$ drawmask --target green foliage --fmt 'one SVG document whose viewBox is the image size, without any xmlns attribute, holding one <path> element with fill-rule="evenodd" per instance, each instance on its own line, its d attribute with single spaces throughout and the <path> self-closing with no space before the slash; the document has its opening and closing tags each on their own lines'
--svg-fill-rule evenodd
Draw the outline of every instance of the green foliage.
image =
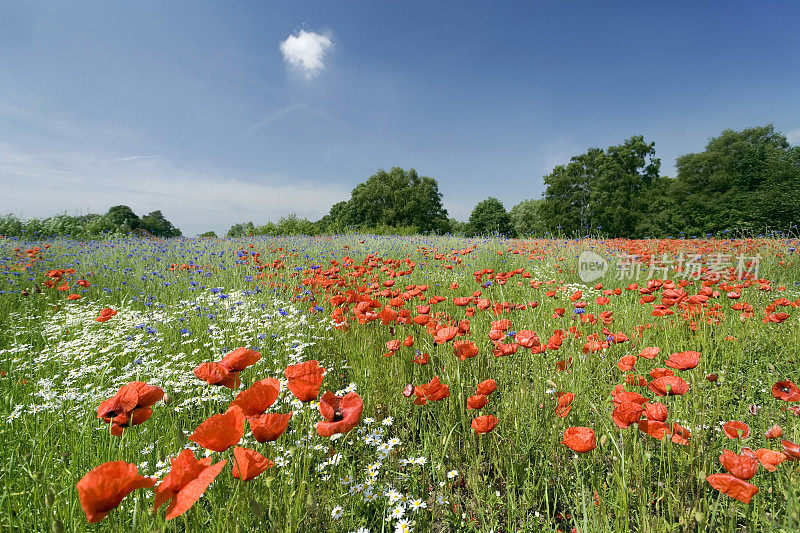
<svg viewBox="0 0 800 533">
<path fill-rule="evenodd" d="M 147 230 L 154 235 L 164 238 L 176 237 L 181 236 L 181 232 L 170 223 L 163 215 L 160 210 L 158 210 L 147 214 L 141 218 L 141 227 Z"/>
<path fill-rule="evenodd" d="M 239 223 L 235 224 L 229 229 L 227 233 L 227 237 L 240 237 L 244 235 L 250 235 L 256 233 L 256 228 L 252 221 L 245 223 Z"/>
<path fill-rule="evenodd" d="M 134 213 L 130 207 L 122 205 L 111 207 L 105 215 L 112 225 L 116 228 L 121 228 L 122 233 L 130 233 L 135 229 L 141 227 L 141 221 L 138 216 Z"/>
<path fill-rule="evenodd" d="M 493 235 L 514 236 L 514 229 L 511 219 L 501 201 L 493 197 L 490 197 L 476 205 L 472 212 L 467 225 L 467 234 L 471 236 L 484 235 Z"/>
<path fill-rule="evenodd" d="M 510 209 L 509 214 L 514 230 L 518 236 L 532 236 L 541 237 L 546 233 L 547 229 L 546 225 L 541 213 L 541 207 L 544 203 L 544 199 L 529 199 L 520 202 Z"/>
<path fill-rule="evenodd" d="M 435 179 L 418 175 L 414 169 L 406 171 L 399 167 L 394 167 L 388 173 L 382 169 L 352 190 L 350 200 L 344 205 L 340 203 L 333 206 L 330 214 L 332 218 L 343 225 L 364 229 L 384 225 L 392 227 L 414 226 L 422 233 L 445 233 L 448 229 L 447 212 L 442 206 L 442 197 Z"/>
<path fill-rule="evenodd" d="M 676 204 L 681 206 L 677 216 L 679 228 L 688 235 L 698 235 L 721 232 L 728 229 L 742 229 L 751 231 L 760 231 L 767 227 L 784 230 L 797 225 L 800 219 L 800 148 L 790 146 L 785 136 L 775 131 L 772 125 L 744 129 L 740 132 L 725 130 L 718 137 L 711 139 L 703 152 L 683 155 L 677 159 L 678 176 L 674 194 Z"/>
<path fill-rule="evenodd" d="M 633 236 L 640 219 L 646 216 L 647 207 L 645 200 L 646 192 L 658 179 L 660 160 L 655 157 L 654 143 L 645 143 L 642 136 L 633 136 L 622 145 L 609 147 L 606 151 L 593 147 L 585 154 L 573 157 L 567 165 L 558 165 L 544 180 L 547 187 L 541 211 L 549 230 L 569 234 L 576 233 L 580 234 L 601 232 L 615 236 Z"/>
<path fill-rule="evenodd" d="M 199 237 L 204 238 L 216 238 L 218 237 L 216 233 L 213 231 L 209 231 L 199 235 Z"/>
</svg>

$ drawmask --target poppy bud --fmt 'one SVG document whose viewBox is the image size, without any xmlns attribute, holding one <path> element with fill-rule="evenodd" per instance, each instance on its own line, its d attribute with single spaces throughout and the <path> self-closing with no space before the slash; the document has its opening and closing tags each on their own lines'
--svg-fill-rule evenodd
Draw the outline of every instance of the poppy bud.
<svg viewBox="0 0 800 533">
<path fill-rule="evenodd" d="M 748 410 L 752 416 L 756 416 L 760 410 L 760 407 L 753 403 L 752 403 L 748 406 Z"/>
<path fill-rule="evenodd" d="M 608 438 L 606 434 L 603 434 L 600 439 L 600 446 L 602 447 L 606 445 L 608 441 Z"/>
<path fill-rule="evenodd" d="M 163 397 L 162 399 L 165 405 L 169 406 L 173 401 L 173 398 L 167 392 Z"/>
<path fill-rule="evenodd" d="M 694 518 L 696 522 L 700 523 L 703 521 L 704 517 L 703 513 L 700 511 L 696 511 L 694 514 Z"/>
<path fill-rule="evenodd" d="M 64 524 L 60 521 L 58 520 L 54 520 L 51 525 L 51 529 L 52 533 L 64 533 L 65 529 Z"/>
<path fill-rule="evenodd" d="M 26 290 L 22 290 L 21 293 L 22 296 L 27 296 L 25 297 L 29 296 L 29 292 Z"/>
<path fill-rule="evenodd" d="M 403 390 L 402 394 L 407 398 L 412 396 L 411 395 L 413 394 L 414 390 L 414 386 L 411 384 L 407 384 Z"/>
<path fill-rule="evenodd" d="M 39 288 L 38 284 L 35 284 L 34 287 L 34 292 L 37 292 L 35 293 L 40 294 L 42 292 L 40 286 Z M 62 526 L 63 528 L 63 525 Z"/>
<path fill-rule="evenodd" d="M 718 380 L 719 376 L 716 374 L 709 374 L 704 378 L 708 381 L 711 382 L 715 382 Z"/>
<path fill-rule="evenodd" d="M 44 500 L 46 507 L 51 508 L 54 506 L 55 502 L 55 494 L 51 488 L 48 488 L 45 494 Z"/>
<path fill-rule="evenodd" d="M 251 514 L 253 515 L 254 519 L 258 520 L 261 516 L 263 512 L 263 508 L 259 502 L 251 498 L 249 502 L 250 506 Z"/>
</svg>

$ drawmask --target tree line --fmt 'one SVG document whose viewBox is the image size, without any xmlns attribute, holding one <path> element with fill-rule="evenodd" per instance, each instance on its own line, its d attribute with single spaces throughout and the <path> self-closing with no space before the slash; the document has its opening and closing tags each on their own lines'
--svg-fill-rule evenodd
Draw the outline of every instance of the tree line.
<svg viewBox="0 0 800 533">
<path fill-rule="evenodd" d="M 796 233 L 800 218 L 800 147 L 790 145 L 786 137 L 769 125 L 736 131 L 726 130 L 708 142 L 704 151 L 681 156 L 676 160 L 677 177 L 660 176 L 661 162 L 656 156 L 654 142 L 646 142 L 642 136 L 634 136 L 619 145 L 606 148 L 591 148 L 585 153 L 572 157 L 567 164 L 557 166 L 544 179 L 546 188 L 542 198 L 523 200 L 507 211 L 500 200 L 490 197 L 477 204 L 466 223 L 448 217 L 436 180 L 396 166 L 389 171 L 381 170 L 353 189 L 350 200 L 335 204 L 323 218 L 314 222 L 292 215 L 260 227 L 250 223 L 233 225 L 227 235 L 262 234 L 269 235 L 337 233 L 345 231 L 403 234 L 420 233 L 519 236 L 558 236 L 603 235 L 614 237 L 699 237 L 722 234 L 731 230 L 746 234 L 761 234 L 768 231 Z"/>
<path fill-rule="evenodd" d="M 8 237 L 41 238 L 50 238 L 58 236 L 77 238 L 95 238 L 101 236 L 109 236 L 134 234 L 164 238 L 177 237 L 182 235 L 181 231 L 165 218 L 159 209 L 139 218 L 128 206 L 120 205 L 111 207 L 106 214 L 69 215 L 61 214 L 43 219 L 33 218 L 22 220 L 12 214 L 0 215 L 0 235 Z"/>
<path fill-rule="evenodd" d="M 800 147 L 791 145 L 785 136 L 769 125 L 736 131 L 726 130 L 710 140 L 702 152 L 683 155 L 676 160 L 677 176 L 660 176 L 661 162 L 656 156 L 655 143 L 645 141 L 643 136 L 632 136 L 621 144 L 605 148 L 591 148 L 544 176 L 545 190 L 541 198 L 525 199 L 507 210 L 501 201 L 491 196 L 476 205 L 466 223 L 447 216 L 436 179 L 397 167 L 386 171 L 381 169 L 353 189 L 348 200 L 334 204 L 326 215 L 314 222 L 292 214 L 262 225 L 246 222 L 234 224 L 227 232 L 228 237 L 247 235 L 312 235 L 357 232 L 379 234 L 453 234 L 469 236 L 492 235 L 528 237 L 593 235 L 615 237 L 700 237 L 734 231 L 746 234 L 762 234 L 768 231 L 795 233 L 800 222 Z M 167 238 L 182 235 L 158 210 L 139 218 L 128 206 L 114 206 L 104 215 L 59 216 L 21 221 L 12 215 L 0 216 L 0 235 L 32 237 L 70 236 L 76 238 L 137 233 Z M 201 235 L 217 237 L 212 231 Z"/>
</svg>

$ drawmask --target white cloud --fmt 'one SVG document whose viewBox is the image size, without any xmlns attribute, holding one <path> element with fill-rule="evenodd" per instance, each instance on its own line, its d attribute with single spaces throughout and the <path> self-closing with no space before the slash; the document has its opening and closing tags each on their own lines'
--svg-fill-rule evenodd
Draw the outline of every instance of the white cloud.
<svg viewBox="0 0 800 533">
<path fill-rule="evenodd" d="M 157 209 L 188 236 L 211 230 L 223 235 L 233 223 L 251 221 L 262 224 L 293 212 L 302 217 L 316 219 L 327 213 L 331 205 L 348 197 L 349 191 L 331 186 L 299 182 L 284 176 L 270 176 L 257 182 L 252 177 L 231 175 L 212 169 L 183 168 L 160 156 L 132 155 L 114 158 L 66 152 L 35 153 L 12 145 L 0 143 L 0 213 L 13 213 L 23 218 L 51 216 L 58 213 L 103 213 L 112 205 L 128 205 L 140 216 Z"/>
<path fill-rule="evenodd" d="M 800 128 L 791 131 L 786 134 L 786 138 L 791 145 L 800 145 Z"/>
<path fill-rule="evenodd" d="M 296 34 L 290 36 L 280 44 L 280 49 L 285 60 L 293 67 L 302 72 L 306 79 L 310 79 L 317 75 L 324 67 L 324 59 L 327 53 L 333 45 L 330 35 L 325 35 L 300 29 Z"/>
</svg>

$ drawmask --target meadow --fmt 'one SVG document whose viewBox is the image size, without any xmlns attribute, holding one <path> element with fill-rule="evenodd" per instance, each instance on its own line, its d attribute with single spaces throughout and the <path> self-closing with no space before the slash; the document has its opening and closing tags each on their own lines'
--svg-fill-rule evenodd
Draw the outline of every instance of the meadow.
<svg viewBox="0 0 800 533">
<path fill-rule="evenodd" d="M 125 531 L 144 532 L 323 531 L 343 532 L 434 531 L 800 531 L 800 375 L 800 266 L 796 239 L 660 240 L 510 240 L 483 238 L 348 235 L 286 238 L 59 240 L 40 242 L 0 239 L 0 387 L 2 391 L 0 529 L 12 531 Z M 589 250 L 609 264 L 604 276 L 583 282 L 578 257 Z"/>
</svg>

